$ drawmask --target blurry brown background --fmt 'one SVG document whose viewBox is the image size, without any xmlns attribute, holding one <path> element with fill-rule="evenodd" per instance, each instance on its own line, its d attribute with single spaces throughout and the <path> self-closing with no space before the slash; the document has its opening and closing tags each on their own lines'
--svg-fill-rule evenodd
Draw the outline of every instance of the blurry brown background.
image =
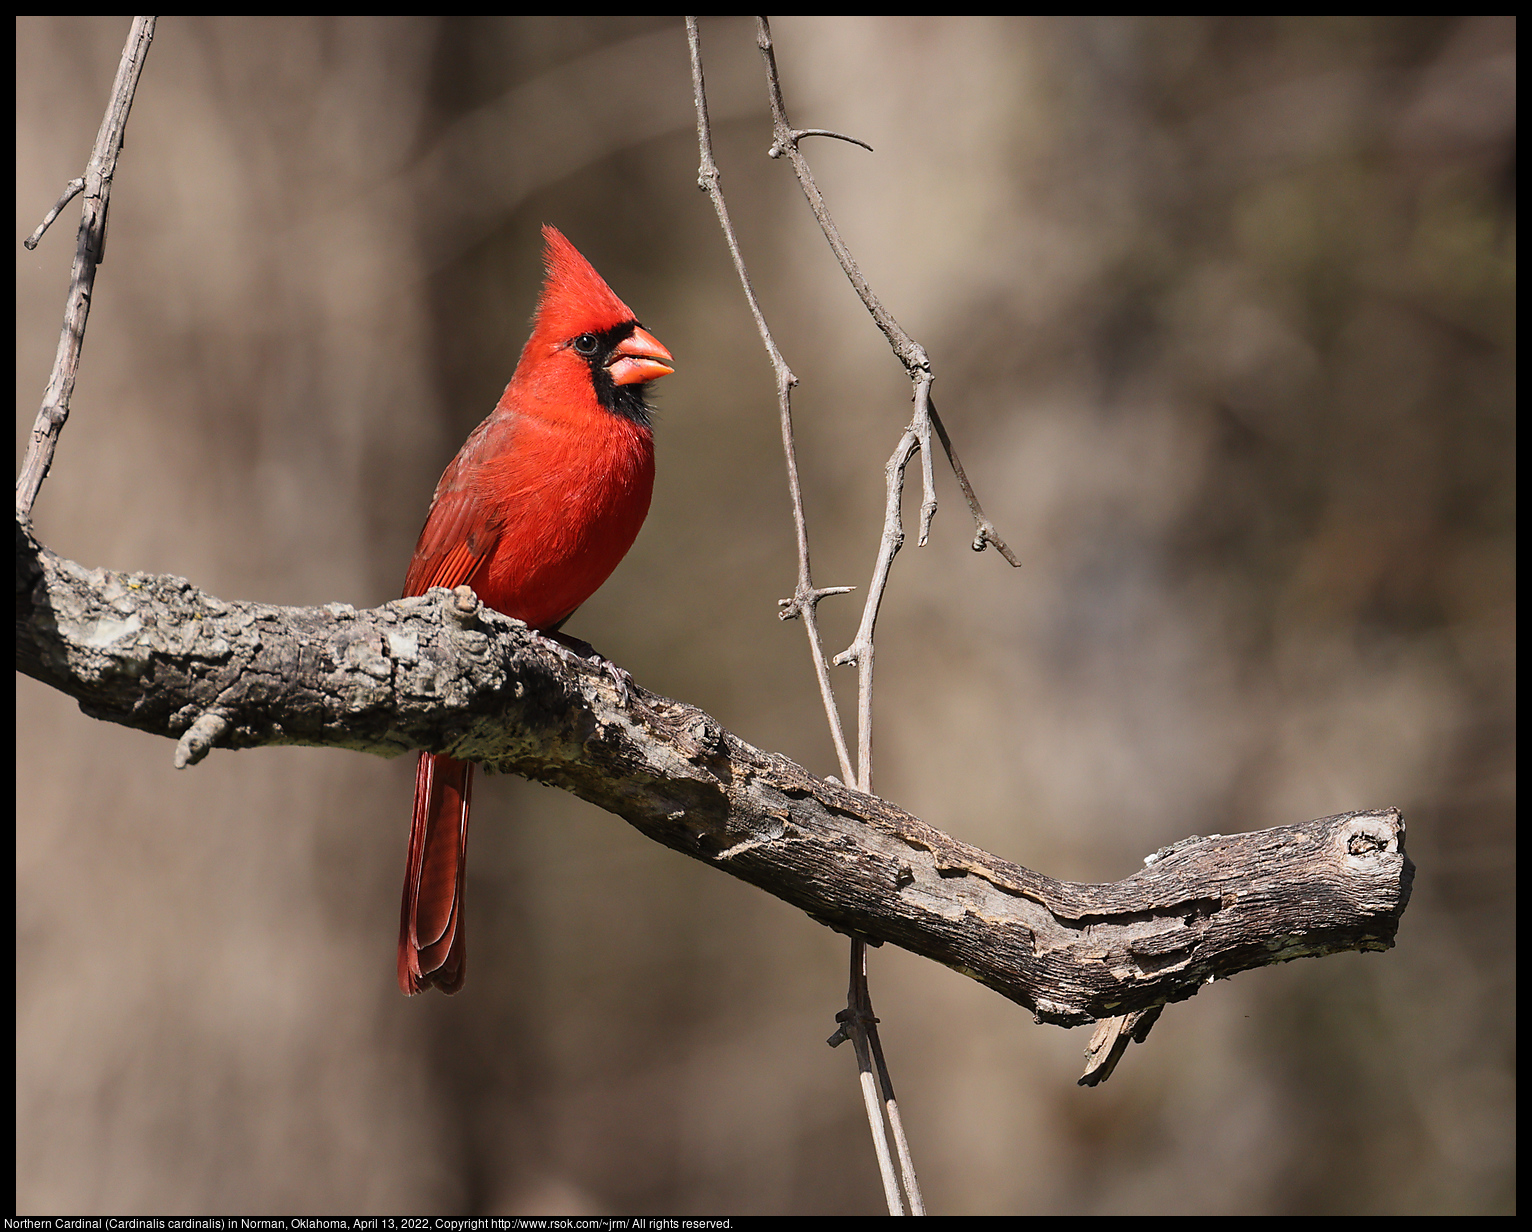
<svg viewBox="0 0 1532 1232">
<path fill-rule="evenodd" d="M 774 28 L 792 120 L 860 135 L 877 153 L 823 140 L 805 146 L 842 229 L 879 295 L 933 356 L 939 402 L 980 494 L 1025 567 L 968 551 L 970 524 L 949 474 L 931 545 L 901 554 L 879 628 L 877 790 L 961 838 L 1061 878 L 1115 880 L 1169 841 L 1397 804 L 1420 875 L 1394 950 L 1253 971 L 1173 1008 L 1103 1089 L 1074 1086 L 1087 1033 L 1035 1026 L 1025 1011 L 947 969 L 888 948 L 873 952 L 874 997 L 931 1210 L 949 1213 L 1494 1213 L 1514 1205 L 1513 543 L 1514 27 L 1508 18 L 780 19 Z M 844 995 L 845 941 L 758 891 L 682 858 L 569 796 L 504 777 L 479 782 L 470 873 L 470 982 L 459 998 L 399 996 L 393 959 L 413 764 L 308 748 L 223 753 L 176 773 L 169 742 L 85 719 L 64 697 L 18 681 L 17 1201 L 22 1212 L 877 1213 L 882 1204 L 849 1052 L 824 1047 Z M 437 474 L 510 376 L 538 286 L 538 225 L 559 224 L 679 359 L 660 386 L 656 503 L 632 555 L 571 625 L 653 689 L 703 706 L 745 739 L 834 771 L 800 627 L 775 619 L 795 568 L 771 377 L 696 172 L 684 30 L 662 19 L 162 19 L 131 117 L 72 417 L 36 512 L 43 542 L 85 565 L 179 573 L 224 598 L 369 606 L 395 597 Z M 718 18 L 702 26 L 723 180 L 769 320 L 803 385 L 795 402 L 818 582 L 865 586 L 881 518 L 883 464 L 908 416 L 908 385 L 819 238 L 786 163 L 774 162 L 752 22 Z M 50 17 L 18 21 L 18 459 L 56 347 L 78 206 L 29 254 L 19 244 L 89 154 L 128 21 Z M 830 652 L 850 641 L 860 598 L 824 606 Z"/>
</svg>

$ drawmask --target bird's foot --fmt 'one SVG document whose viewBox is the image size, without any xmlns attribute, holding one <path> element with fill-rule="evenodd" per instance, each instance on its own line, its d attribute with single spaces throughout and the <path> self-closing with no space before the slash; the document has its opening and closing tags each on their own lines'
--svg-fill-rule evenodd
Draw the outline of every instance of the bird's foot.
<svg viewBox="0 0 1532 1232">
<path fill-rule="evenodd" d="M 617 688 L 619 705 L 626 708 L 630 700 L 630 689 L 634 682 L 630 674 L 611 660 L 602 655 L 587 642 L 558 631 L 539 634 L 568 662 L 580 661 L 600 667 Z"/>
</svg>

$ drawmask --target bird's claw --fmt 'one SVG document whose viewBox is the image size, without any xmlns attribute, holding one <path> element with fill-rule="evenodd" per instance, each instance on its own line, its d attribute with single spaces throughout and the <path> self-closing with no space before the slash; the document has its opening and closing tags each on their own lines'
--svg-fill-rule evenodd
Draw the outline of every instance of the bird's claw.
<svg viewBox="0 0 1532 1232">
<path fill-rule="evenodd" d="M 625 708 L 629 705 L 631 696 L 630 689 L 634 683 L 631 674 L 604 656 L 588 643 L 557 631 L 539 635 L 567 662 L 598 666 L 616 687 L 619 705 Z"/>
<path fill-rule="evenodd" d="M 625 708 L 630 704 L 630 687 L 633 683 L 631 675 L 611 660 L 601 657 L 600 661 L 609 677 L 617 688 L 619 705 Z"/>
</svg>

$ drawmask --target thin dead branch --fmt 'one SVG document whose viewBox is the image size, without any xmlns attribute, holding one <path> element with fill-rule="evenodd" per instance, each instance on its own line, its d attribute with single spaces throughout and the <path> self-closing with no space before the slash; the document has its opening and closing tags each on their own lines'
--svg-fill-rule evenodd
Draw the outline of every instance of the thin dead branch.
<svg viewBox="0 0 1532 1232">
<path fill-rule="evenodd" d="M 75 194 L 84 192 L 84 204 L 58 350 L 17 484 L 16 507 L 19 516 L 28 520 L 37 495 L 49 469 L 64 425 L 67 420 L 76 380 L 96 270 L 104 257 L 110 191 L 132 101 L 155 28 L 156 17 L 142 16 L 134 18 L 122 55 L 114 86 L 84 176 L 66 186 L 64 194 L 26 243 L 30 249 Z"/>
<path fill-rule="evenodd" d="M 870 787 L 870 721 L 859 724 L 864 739 L 859 751 L 859 772 L 853 772 L 817 626 L 817 603 L 829 593 L 845 593 L 852 588 L 817 589 L 812 585 L 807 534 L 791 418 L 790 391 L 797 382 L 776 346 L 754 292 L 727 209 L 711 142 L 697 18 L 686 18 L 697 116 L 700 158 L 698 186 L 709 192 L 758 328 L 776 373 L 782 434 L 799 551 L 799 569 L 794 598 L 780 602 L 782 619 L 803 618 L 827 716 L 845 781 L 856 781 L 864 792 Z M 913 1211 L 924 1214 L 923 1202 L 871 1011 L 867 986 L 864 941 L 858 936 L 851 941 L 852 980 L 841 1031 L 831 1040 L 832 1046 L 845 1038 L 853 1038 L 869 1124 L 890 1215 L 903 1214 L 899 1177 L 894 1174 L 883 1117 L 888 1117 L 898 1144 L 902 1180 Z M 870 704 L 872 654 L 869 643 L 859 696 L 864 705 Z M 871 149 L 865 142 L 826 130 L 800 130 L 793 140 L 812 135 L 837 137 Z M 869 1058 L 874 1050 L 878 1059 L 878 1078 L 884 1096 L 879 1104 Z"/>
<path fill-rule="evenodd" d="M 993 542 L 1014 566 L 1016 559 L 985 518 L 930 399 L 932 372 L 925 349 L 908 336 L 874 294 L 840 235 L 798 145 L 804 137 L 826 135 L 873 150 L 866 141 L 827 129 L 793 129 L 788 122 L 767 19 L 758 17 L 758 44 L 766 69 L 774 132 L 769 157 L 789 156 L 808 203 L 847 276 L 906 369 L 913 384 L 914 415 L 885 468 L 886 499 L 883 529 L 861 621 L 851 645 L 834 658 L 835 664 L 858 666 L 858 756 L 855 782 L 864 793 L 872 790 L 872 727 L 876 621 L 895 556 L 903 545 L 902 501 L 905 470 L 916 449 L 920 453 L 923 491 L 918 542 L 924 546 L 937 508 L 930 441 L 933 418 L 976 522 L 975 551 Z M 884 1109 L 899 1145 L 902 1180 L 913 1211 L 923 1213 L 923 1202 L 882 1055 L 874 1016 L 860 1008 L 856 990 L 870 1007 L 861 940 L 852 941 L 853 996 L 846 1012 L 851 1013 L 864 1087 L 872 1082 L 866 1056 L 870 1048 L 878 1057 Z M 705 131 L 705 106 L 695 19 L 688 19 L 703 155 L 704 183 L 712 193 L 743 280 L 745 271 L 718 190 L 716 167 L 708 178 L 712 158 Z M 891 1215 L 902 1213 L 883 1128 L 868 1087 L 868 1111 Z M 784 435 L 801 545 L 807 543 L 783 386 Z M 811 637 L 817 670 L 826 681 L 817 635 Z M 839 751 L 842 747 L 838 715 L 826 696 Z M 806 550 L 801 548 L 800 596 L 805 588 Z M 751 294 L 752 307 L 764 332 L 764 324 Z"/>
<path fill-rule="evenodd" d="M 23 246 L 29 251 L 35 250 L 42 237 L 70 201 L 84 189 L 85 181 L 81 176 L 68 182 L 54 206 L 50 209 L 36 229 L 23 242 Z"/>
<path fill-rule="evenodd" d="M 993 544 L 1012 566 L 1020 563 L 984 515 L 931 401 L 932 368 L 925 349 L 904 331 L 869 285 L 840 234 L 798 144 L 807 135 L 833 135 L 872 149 L 866 142 L 824 129 L 794 129 L 788 120 L 767 17 L 757 17 L 758 45 L 766 70 L 774 136 L 769 157 L 788 157 L 817 223 L 853 287 L 912 381 L 913 417 L 885 467 L 886 494 L 884 526 L 859 628 L 850 646 L 835 657 L 833 663 L 858 666 L 858 784 L 864 792 L 872 790 L 872 703 L 875 625 L 894 557 L 903 546 L 902 499 L 904 472 L 916 450 L 920 451 L 923 492 L 917 543 L 925 545 L 937 507 L 930 438 L 934 421 L 975 521 L 974 550 Z"/>
<path fill-rule="evenodd" d="M 817 605 L 824 597 L 851 592 L 852 587 L 815 588 L 812 581 L 807 528 L 801 492 L 791 412 L 791 390 L 798 382 L 776 345 L 752 285 L 727 208 L 712 147 L 697 18 L 689 15 L 686 19 L 697 120 L 700 155 L 698 187 L 708 193 L 716 211 L 747 300 L 776 376 L 780 420 L 798 550 L 798 575 L 793 598 L 779 601 L 781 620 L 802 619 L 826 714 L 844 780 L 852 783 L 855 778 L 817 624 Z"/>
<path fill-rule="evenodd" d="M 898 1180 L 902 1180 L 912 1215 L 926 1214 L 912 1159 L 877 1029 L 878 1019 L 873 1011 L 867 977 L 865 939 L 858 937 L 851 940 L 851 968 L 846 1009 L 837 1014 L 838 1029 L 827 1041 L 833 1048 L 851 1039 L 858 1060 L 859 1076 L 890 1215 L 904 1214 Z M 895 1178 L 884 1123 L 885 1116 L 894 1137 L 900 1168 L 899 1179 Z"/>
</svg>

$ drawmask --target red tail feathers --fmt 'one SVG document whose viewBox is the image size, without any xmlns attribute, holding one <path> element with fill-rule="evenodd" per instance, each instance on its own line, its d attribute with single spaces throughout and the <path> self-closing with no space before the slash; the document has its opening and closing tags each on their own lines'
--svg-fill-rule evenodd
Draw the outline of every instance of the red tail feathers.
<svg viewBox="0 0 1532 1232">
<path fill-rule="evenodd" d="M 464 984 L 466 960 L 463 905 L 467 841 L 473 765 L 438 754 L 423 753 L 419 758 L 409 854 L 401 911 L 401 927 L 398 951 L 398 978 L 402 992 L 412 996 L 434 985 L 446 993 L 456 993 Z"/>
</svg>

